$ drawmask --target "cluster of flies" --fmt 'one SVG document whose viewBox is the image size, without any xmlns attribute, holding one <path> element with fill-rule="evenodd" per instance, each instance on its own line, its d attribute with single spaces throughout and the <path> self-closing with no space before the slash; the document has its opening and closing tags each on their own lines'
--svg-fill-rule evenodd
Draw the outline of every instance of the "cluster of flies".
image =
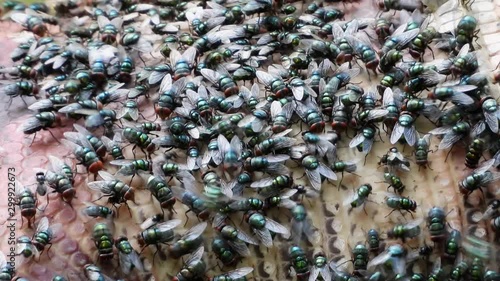
<svg viewBox="0 0 500 281">
<path fill-rule="evenodd" d="M 387 234 L 387 239 L 403 241 L 383 249 L 376 229 L 367 232 L 367 246 L 359 243 L 352 251 L 353 272 L 317 253 L 310 261 L 299 244 L 306 239 L 312 244 L 316 230 L 301 199 L 320 197 L 322 183 L 356 171 L 358 164 L 337 158 L 337 145 L 349 137 L 349 147 L 368 155 L 382 130 L 388 135 L 392 144 L 400 143 L 414 148 L 415 164 L 427 168 L 431 136 L 443 136 L 438 149 L 449 149 L 462 142 L 467 146 L 465 165 L 474 171 L 460 182 L 459 190 L 466 196 L 497 180 L 500 174 L 489 169 L 500 166 L 498 104 L 489 91 L 500 75 L 479 72 L 476 54 L 477 20 L 471 16 L 462 17 L 453 31 L 440 33 L 430 25 L 431 17 L 422 14 L 422 3 L 415 1 L 385 0 L 378 3 L 384 13 L 376 18 L 345 21 L 343 11 L 322 2 L 302 3 L 302 11 L 295 4 L 262 0 L 234 1 L 194 1 L 160 0 L 145 4 L 134 1 L 92 1 L 92 6 L 84 6 L 79 0 L 57 1 L 54 8 L 57 17 L 51 16 L 45 4 L 24 5 L 10 0 L 3 3 L 4 17 L 20 24 L 33 35 L 17 47 L 11 56 L 16 65 L 0 69 L 9 80 L 2 81 L 1 91 L 12 98 L 37 98 L 28 108 L 37 112 L 21 127 L 27 136 L 62 125 L 63 121 L 74 120 L 74 131 L 64 133 L 63 144 L 72 149 L 74 156 L 95 178 L 86 185 L 106 197 L 109 206 L 86 204 L 82 213 L 99 220 L 91 230 L 97 253 L 96 264 L 85 265 L 83 272 L 88 281 L 113 280 L 100 269 L 118 256 L 120 276 L 136 274 L 147 276 L 141 256 L 124 236 L 114 237 L 114 221 L 117 211 L 110 208 L 133 203 L 138 187 L 130 186 L 137 175 L 158 203 L 161 212 L 140 224 L 141 231 L 133 236 L 142 248 L 155 248 L 154 254 L 176 260 L 188 255 L 181 270 L 170 278 L 176 281 L 219 280 L 246 280 L 253 268 L 243 267 L 209 278 L 203 256 L 207 236 L 203 234 L 210 223 L 217 235 L 211 238 L 211 250 L 224 266 L 235 266 L 243 258 L 251 255 L 249 245 L 273 246 L 277 235 L 294 243 L 289 250 L 292 272 L 301 280 L 499 280 L 499 273 L 487 268 L 479 257 L 461 258 L 461 232 L 446 229 L 445 210 L 436 206 L 428 211 L 427 224 L 434 247 L 424 246 L 417 251 L 409 251 L 402 245 L 421 234 L 421 219 L 394 226 Z M 38 197 L 52 191 L 71 207 L 76 195 L 73 166 L 58 158 L 50 157 L 50 168 L 37 171 L 36 191 L 20 183 L 15 184 L 18 203 L 30 229 L 34 223 Z M 410 162 L 394 146 L 380 159 L 385 168 L 383 178 L 396 193 L 387 193 L 385 204 L 394 211 L 414 213 L 418 203 L 404 196 L 405 186 L 398 173 L 409 170 Z M 37 259 L 54 238 L 60 225 L 51 225 L 45 216 L 38 220 L 34 237 L 18 237 L 19 255 L 27 259 Z M 180 235 L 173 231 L 183 222 L 171 218 L 177 202 L 184 204 L 201 221 Z M 353 208 L 363 206 L 373 189 L 368 182 L 357 189 L 354 198 L 344 201 Z M 499 202 L 490 202 L 484 216 L 496 233 L 500 232 Z M 450 55 L 438 65 L 424 62 L 424 55 L 431 45 Z M 350 82 L 365 70 L 371 79 L 381 79 L 376 88 L 366 89 Z M 21 280 L 7 264 L 4 257 L 1 261 L 0 280 Z M 433 254 L 438 256 L 430 272 L 413 273 L 412 265 L 423 260 L 426 266 Z M 425 118 L 437 127 L 424 136 L 419 136 L 416 119 Z M 308 185 L 297 184 L 289 168 L 292 163 L 303 169 Z M 287 210 L 292 222 L 287 226 L 270 217 L 277 208 Z M 149 100 L 153 101 L 155 114 L 161 121 L 147 120 L 140 111 Z M 133 159 L 125 159 L 124 146 L 132 145 Z M 120 168 L 114 175 L 104 170 L 106 163 Z M 47 25 L 59 25 L 61 33 L 52 35 Z M 495 157 L 479 164 L 486 149 Z M 300 122 L 301 134 L 292 134 L 292 125 Z M 244 225 L 235 226 L 236 217 L 243 218 Z M 189 32 L 181 31 L 188 22 Z M 52 280 L 67 280 L 62 275 Z"/>
</svg>

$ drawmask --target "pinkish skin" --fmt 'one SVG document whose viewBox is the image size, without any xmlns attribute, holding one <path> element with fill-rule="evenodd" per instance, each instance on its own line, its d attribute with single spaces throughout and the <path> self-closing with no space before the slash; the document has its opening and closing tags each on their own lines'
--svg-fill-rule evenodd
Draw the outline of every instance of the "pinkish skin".
<svg viewBox="0 0 500 281">
<path fill-rule="evenodd" d="M 85 185 L 86 172 L 79 167 L 75 180 L 76 197 L 72 202 L 73 210 L 68 204 L 63 202 L 58 193 L 50 193 L 48 206 L 45 198 L 38 198 L 38 208 L 45 211 L 37 210 L 35 218 L 35 227 L 38 220 L 44 216 L 48 217 L 50 224 L 61 223 L 63 228 L 53 238 L 49 256 L 45 250 L 39 259 L 29 261 L 22 264 L 19 258 L 15 257 L 17 277 L 22 277 L 32 280 L 49 281 L 57 274 L 64 276 L 72 281 L 87 280 L 82 274 L 84 265 L 94 262 L 97 253 L 94 244 L 90 239 L 90 232 L 95 221 L 91 221 L 78 212 L 86 206 L 81 202 L 90 202 L 98 198 L 97 194 L 93 194 Z M 26 136 L 22 131 L 22 125 L 26 118 L 33 114 L 19 98 L 13 99 L 12 104 L 7 110 L 8 97 L 0 93 L 0 104 L 6 108 L 0 111 L 0 125 L 2 129 L 0 135 L 0 175 L 0 194 L 2 194 L 0 202 L 0 224 L 5 222 L 9 218 L 8 205 L 8 173 L 13 173 L 16 180 L 25 185 L 32 185 L 36 183 L 34 168 L 48 168 L 49 163 L 48 159 L 49 155 L 57 157 L 75 165 L 70 149 L 59 143 L 46 131 L 38 132 L 33 143 L 33 135 Z M 14 23 L 0 22 L 0 65 L 8 66 L 13 64 L 10 58 L 10 54 L 18 44 L 8 37 L 11 31 L 17 32 L 23 29 Z M 34 229 L 29 229 L 25 217 L 22 224 L 18 206 L 16 206 L 16 213 L 13 218 L 15 226 L 14 234 L 16 238 L 22 235 L 33 236 Z M 9 221 L 0 228 L 0 237 L 6 237 L 0 240 L 0 251 L 9 256 L 11 246 L 8 238 L 11 234 L 8 226 L 13 221 Z M 72 120 L 63 120 L 63 128 L 50 129 L 56 139 L 62 139 L 65 131 L 72 130 Z M 149 111 L 144 114 L 150 118 L 154 115 L 153 106 Z M 126 280 L 142 280 L 132 274 Z M 25 98 L 28 105 L 36 101 L 31 98 Z M 130 216 L 126 210 L 119 210 L 124 212 L 123 217 Z M 110 269 L 118 269 L 114 263 Z M 6 256 L 8 262 L 11 258 Z"/>
</svg>

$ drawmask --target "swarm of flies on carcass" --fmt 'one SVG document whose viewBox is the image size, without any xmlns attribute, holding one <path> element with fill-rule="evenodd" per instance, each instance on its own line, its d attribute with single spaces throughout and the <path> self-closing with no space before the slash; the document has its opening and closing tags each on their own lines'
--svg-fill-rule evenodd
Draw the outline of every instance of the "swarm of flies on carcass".
<svg viewBox="0 0 500 281">
<path fill-rule="evenodd" d="M 313 224 L 305 202 L 321 200 L 322 189 L 340 187 L 344 174 L 362 170 L 364 164 L 340 159 L 336 153 L 342 149 L 368 155 L 383 133 L 393 146 L 379 160 L 384 169 L 379 178 L 392 188 L 378 208 L 413 216 L 419 203 L 405 195 L 404 174 L 427 168 L 432 155 L 431 138 L 436 138 L 440 150 L 466 149 L 464 162 L 470 173 L 455 187 L 464 197 L 481 192 L 500 178 L 498 103 L 491 93 L 500 76 L 495 70 L 479 72 L 477 52 L 478 21 L 468 14 L 459 19 L 453 31 L 441 33 L 428 24 L 432 19 L 419 1 L 386 0 L 373 5 L 381 9 L 376 18 L 345 20 L 343 9 L 356 3 L 336 1 L 286 3 L 262 0 L 232 1 L 193 1 L 161 0 L 142 3 L 134 1 L 57 1 L 50 10 L 45 4 L 24 5 L 10 0 L 3 3 L 3 19 L 20 23 L 29 35 L 11 55 L 14 66 L 0 68 L 3 78 L 1 92 L 13 99 L 22 99 L 33 112 L 21 128 L 26 135 L 51 134 L 51 129 L 67 124 L 64 138 L 53 143 L 71 148 L 76 163 L 50 156 L 50 167 L 40 167 L 33 185 L 16 182 L 16 194 L 26 233 L 35 234 L 17 237 L 17 253 L 27 264 L 44 258 L 61 225 L 43 215 L 37 200 L 51 192 L 58 193 L 68 209 L 76 198 L 74 165 L 84 166 L 89 176 L 85 187 L 102 198 L 77 210 L 93 219 L 90 232 L 95 245 L 94 263 L 81 267 L 82 280 L 126 280 L 136 275 L 143 280 L 261 280 L 253 274 L 254 268 L 240 264 L 258 248 L 284 247 L 289 259 L 287 280 L 500 280 L 498 263 L 489 263 L 493 254 L 485 250 L 499 246 L 461 233 L 446 222 L 448 211 L 439 205 L 422 211 L 424 218 L 405 220 L 389 229 L 365 229 L 366 242 L 354 245 L 350 261 L 341 264 L 321 251 L 309 252 L 317 226 Z M 158 214 L 141 222 L 139 233 L 114 233 L 114 221 L 120 208 L 136 208 L 135 195 L 148 192 L 155 202 Z M 499 238 L 500 228 L 499 199 L 483 193 L 482 219 Z M 355 190 L 354 197 L 341 190 L 345 208 L 364 208 L 374 190 L 369 182 L 350 188 Z M 157 267 L 173 260 L 182 260 L 182 266 L 167 275 L 153 277 L 145 262 Z M 25 280 L 7 262 L 2 254 L 0 280 Z M 206 265 L 207 253 L 213 253 L 221 270 L 217 275 Z M 431 240 L 417 248 L 408 247 L 406 243 L 426 234 Z M 174 215 L 183 211 L 182 204 L 189 210 L 185 215 L 192 226 L 181 232 L 183 221 Z M 362 74 L 375 86 L 366 89 L 353 81 Z M 404 145 L 414 156 L 415 168 L 399 148 Z M 447 52 L 447 60 L 433 63 L 434 52 Z M 424 133 L 416 119 L 425 120 L 434 127 Z M 287 213 L 288 220 L 273 219 L 276 212 Z M 147 120 L 143 115 L 148 106 L 156 116 Z M 353 221 L 369 215 L 365 211 L 352 216 Z M 51 280 L 68 280 L 63 271 Z M 142 178 L 142 184 L 133 186 L 133 177 Z M 57 34 L 48 31 L 59 25 Z M 126 158 L 125 147 L 133 152 Z M 460 3 L 466 10 L 471 3 Z"/>
</svg>

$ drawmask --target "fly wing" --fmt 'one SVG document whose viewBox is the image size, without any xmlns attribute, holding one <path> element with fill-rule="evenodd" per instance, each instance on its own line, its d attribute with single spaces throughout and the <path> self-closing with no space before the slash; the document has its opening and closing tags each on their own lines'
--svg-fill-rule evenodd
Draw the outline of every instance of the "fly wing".
<svg viewBox="0 0 500 281">
<path fill-rule="evenodd" d="M 252 182 L 250 186 L 250 187 L 255 188 L 261 188 L 269 186 L 273 183 L 274 178 L 273 177 L 269 177 L 267 178 L 262 179 Z"/>
<path fill-rule="evenodd" d="M 54 69 L 58 69 L 66 62 L 68 58 L 60 55 L 58 55 L 48 60 L 43 64 L 48 65 L 52 63 L 53 70 Z"/>
<path fill-rule="evenodd" d="M 47 99 L 43 99 L 45 100 L 41 100 L 34 103 L 27 107 L 30 110 L 36 111 L 39 110 L 49 109 L 54 107 L 54 105 L 51 100 Z"/>
<path fill-rule="evenodd" d="M 241 241 L 237 240 L 231 241 L 232 240 L 228 240 L 227 242 L 231 248 L 233 248 L 237 253 L 243 257 L 247 257 L 251 255 L 251 253 L 249 249 L 245 243 Z"/>
<path fill-rule="evenodd" d="M 231 140 L 230 145 L 231 149 L 233 149 L 238 157 L 240 156 L 243 149 L 243 144 L 239 138 L 239 137 L 235 135 Z"/>
<path fill-rule="evenodd" d="M 359 27 L 359 23 L 357 19 L 353 19 L 348 23 L 346 28 L 345 30 L 345 34 L 349 35 L 353 35 L 357 33 Z"/>
<path fill-rule="evenodd" d="M 337 180 L 337 177 L 335 173 L 328 167 L 324 164 L 323 163 L 319 163 L 319 165 L 318 170 L 320 174 L 329 179 L 333 180 Z"/>
<path fill-rule="evenodd" d="M 186 165 L 188 169 L 188 170 L 192 171 L 198 167 L 198 168 L 201 167 L 201 159 L 198 157 L 187 157 L 186 161 Z"/>
<path fill-rule="evenodd" d="M 25 133 L 38 128 L 43 125 L 42 124 L 42 123 L 38 118 L 34 117 L 30 117 L 23 123 L 22 127 L 21 127 L 23 132 Z"/>
<path fill-rule="evenodd" d="M 224 135 L 220 134 L 217 139 L 218 148 L 222 155 L 225 155 L 231 148 L 230 144 Z"/>
<path fill-rule="evenodd" d="M 323 280 L 332 280 L 332 275 L 330 269 L 329 270 L 328 266 L 325 266 L 320 269 L 321 276 L 323 277 Z"/>
<path fill-rule="evenodd" d="M 396 45 L 396 49 L 400 49 L 402 48 L 412 41 L 420 32 L 420 30 L 418 29 L 413 29 L 409 31 L 407 31 L 398 36 L 398 38 L 399 42 Z"/>
<path fill-rule="evenodd" d="M 489 160 L 481 164 L 481 166 L 473 171 L 473 173 L 477 174 L 481 174 L 485 172 L 491 168 L 495 163 L 496 159 L 494 158 Z"/>
<path fill-rule="evenodd" d="M 132 163 L 132 160 L 127 159 L 123 159 L 121 160 L 113 160 L 109 162 L 111 165 L 124 166 L 128 165 Z"/>
<path fill-rule="evenodd" d="M 406 127 L 404 130 L 404 134 L 406 142 L 411 146 L 413 146 L 417 140 L 418 139 L 418 135 L 416 130 L 415 130 L 414 126 L 410 126 L 412 127 Z"/>
<path fill-rule="evenodd" d="M 387 87 L 384 92 L 383 95 L 383 105 L 385 106 L 390 105 L 394 103 L 394 96 L 393 92 L 391 88 Z"/>
<path fill-rule="evenodd" d="M 283 154 L 279 154 L 275 155 L 271 155 L 267 156 L 267 160 L 271 163 L 282 162 L 287 160 L 291 157 L 289 155 Z"/>
<path fill-rule="evenodd" d="M 405 24 L 400 25 L 395 31 L 394 29 L 394 32 L 390 35 L 393 36 L 398 36 L 403 33 L 404 33 L 407 27 L 407 25 Z"/>
<path fill-rule="evenodd" d="M 253 268 L 251 267 L 243 267 L 226 273 L 227 277 L 228 275 L 232 280 L 241 278 L 249 274 L 253 271 Z"/>
<path fill-rule="evenodd" d="M 260 229 L 254 229 L 255 234 L 258 236 L 263 245 L 269 248 L 270 247 L 272 247 L 273 243 L 271 233 L 266 229 L 258 230 Z"/>
<path fill-rule="evenodd" d="M 100 177 L 106 181 L 114 181 L 115 179 L 115 177 L 111 174 L 107 172 L 103 171 L 99 171 L 98 173 Z"/>
<path fill-rule="evenodd" d="M 400 160 L 404 160 L 405 158 L 402 153 L 398 151 L 399 152 L 395 152 L 391 151 L 387 153 L 389 154 L 388 155 L 387 159 L 393 161 L 391 160 L 396 160 L 396 159 Z"/>
<path fill-rule="evenodd" d="M 486 131 L 486 122 L 485 122 L 482 120 L 481 120 L 475 124 L 472 128 L 471 131 L 471 135 L 474 137 L 480 135 L 485 129 Z"/>
<path fill-rule="evenodd" d="M 421 218 L 413 220 L 409 222 L 404 226 L 408 229 L 412 229 L 419 226 L 423 221 L 423 219 Z"/>
<path fill-rule="evenodd" d="M 16 22 L 22 25 L 25 25 L 27 23 L 29 16 L 26 14 L 22 13 L 18 12 L 20 13 L 12 13 L 10 16 L 11 19 Z"/>
<path fill-rule="evenodd" d="M 463 45 L 458 54 L 457 53 L 457 57 L 462 57 L 466 55 L 469 52 L 470 46 L 467 42 L 467 44 Z"/>
<path fill-rule="evenodd" d="M 238 234 L 237 235 L 238 239 L 239 239 L 247 243 L 255 245 L 258 245 L 258 241 L 241 230 L 238 230 Z"/>
<path fill-rule="evenodd" d="M 191 256 L 190 258 L 186 260 L 185 264 L 189 266 L 189 265 L 197 262 L 201 260 L 203 256 L 204 252 L 204 246 L 200 246 Z"/>
<path fill-rule="evenodd" d="M 355 192 L 349 196 L 346 196 L 346 197 L 343 202 L 343 206 L 347 206 L 352 205 L 353 202 L 355 205 L 356 206 L 360 206 L 363 201 L 359 196 L 357 192 Z"/>
<path fill-rule="evenodd" d="M 392 265 L 394 273 L 404 275 L 406 271 L 406 260 L 403 258 L 395 258 Z"/>
<path fill-rule="evenodd" d="M 275 78 L 273 76 L 266 72 L 258 70 L 257 72 L 256 70 L 256 75 L 260 82 L 269 87 Z"/>
<path fill-rule="evenodd" d="M 292 87 L 292 92 L 295 98 L 295 99 L 299 101 L 303 99 L 304 95 L 304 88 L 302 87 Z"/>
<path fill-rule="evenodd" d="M 161 71 L 152 71 L 148 79 L 148 83 L 151 85 L 154 85 L 161 81 L 162 81 L 161 86 L 163 83 L 163 79 L 166 77 L 165 72 Z M 166 84 L 168 82 L 167 80 Z"/>
<path fill-rule="evenodd" d="M 310 272 L 309 276 L 308 281 L 316 281 L 320 273 L 320 269 L 318 267 L 314 266 L 313 266 Z M 323 279 L 326 280 L 332 280 L 330 279 Z"/>
<path fill-rule="evenodd" d="M 388 111 L 385 109 L 372 109 L 374 110 L 370 110 L 368 114 L 367 120 L 372 120 L 383 117 L 388 114 Z"/>
<path fill-rule="evenodd" d="M 282 234 L 285 239 L 288 239 L 290 236 L 291 235 L 289 229 L 284 226 L 273 220 L 268 218 L 266 218 L 266 228 L 273 232 Z"/>
<path fill-rule="evenodd" d="M 218 84 L 218 79 L 220 76 L 216 71 L 209 69 L 206 68 L 201 70 L 201 74 L 204 75 L 202 76 L 213 84 L 216 85 Z"/>
<path fill-rule="evenodd" d="M 215 164 L 218 165 L 223 162 L 223 156 L 220 150 L 214 150 L 216 151 L 212 151 L 211 157 Z"/>
<path fill-rule="evenodd" d="M 368 154 L 370 152 L 373 145 L 373 139 L 365 139 L 362 145 L 363 147 L 362 146 L 363 150 L 363 153 Z"/>
<path fill-rule="evenodd" d="M 319 191 L 321 188 L 321 176 L 318 170 L 317 169 L 311 170 L 306 169 L 305 171 L 308 177 L 310 183 L 313 188 Z"/>
<path fill-rule="evenodd" d="M 170 74 L 166 74 L 162 81 L 160 85 L 159 91 L 162 92 L 166 91 L 172 88 L 172 82 L 173 84 L 172 78 Z M 182 78 L 176 81 L 177 82 L 181 80 L 185 80 L 185 77 Z"/>
<path fill-rule="evenodd" d="M 429 130 L 429 134 L 434 135 L 438 135 L 447 134 L 452 132 L 452 127 L 440 127 L 433 129 L 430 132 Z"/>
<path fill-rule="evenodd" d="M 113 19 L 109 22 L 118 29 L 120 29 L 122 26 L 123 22 L 123 18 L 121 17 L 117 17 Z"/>
<path fill-rule="evenodd" d="M 145 221 L 140 224 L 140 228 L 143 230 L 145 230 L 157 224 L 159 220 L 158 221 L 158 216 L 154 216 L 147 218 Z"/>
<path fill-rule="evenodd" d="M 244 99 L 247 100 L 250 98 L 251 98 L 252 95 L 250 91 L 247 87 L 243 86 L 241 86 L 240 89 L 240 95 L 243 96 Z"/>
<path fill-rule="evenodd" d="M 175 66 L 182 58 L 182 54 L 177 50 L 176 49 L 172 49 L 169 57 L 171 65 Z"/>
<path fill-rule="evenodd" d="M 238 126 L 240 127 L 244 127 L 246 126 L 255 120 L 257 118 L 253 115 L 249 114 L 250 115 L 246 115 L 243 119 L 238 122 Z"/>
<path fill-rule="evenodd" d="M 102 115 L 98 114 L 94 114 L 96 115 L 92 115 L 86 118 L 85 122 L 85 126 L 89 128 L 95 128 L 100 126 L 104 124 L 105 122 L 105 121 Z"/>
<path fill-rule="evenodd" d="M 112 281 L 115 280 L 101 273 L 100 269 L 93 265 L 88 265 L 86 266 L 85 267 L 85 274 L 87 278 L 91 281 Z"/>
<path fill-rule="evenodd" d="M 74 127 L 76 131 L 85 136 L 92 135 L 87 129 L 78 124 L 74 124 Z"/>
<path fill-rule="evenodd" d="M 72 103 L 72 104 L 67 105 L 63 107 L 58 110 L 59 113 L 71 113 L 76 111 L 82 109 L 82 106 L 80 104 L 76 103 Z"/>
<path fill-rule="evenodd" d="M 82 148 L 81 147 L 81 146 L 70 141 L 65 139 L 61 139 L 60 142 L 62 143 L 67 147 L 74 150 Z"/>
<path fill-rule="evenodd" d="M 51 155 L 48 156 L 50 164 L 54 172 L 60 172 L 68 166 L 64 161 L 58 158 Z"/>
<path fill-rule="evenodd" d="M 171 220 L 157 224 L 156 226 L 159 230 L 163 232 L 174 229 L 176 227 L 182 223 L 182 221 L 178 219 L 174 219 L 172 220 Z"/>
<path fill-rule="evenodd" d="M 186 49 L 182 55 L 182 57 L 188 64 L 192 64 L 195 60 L 197 52 L 196 48 L 194 47 L 188 47 L 190 48 Z"/>
<path fill-rule="evenodd" d="M 238 200 L 231 203 L 229 203 L 228 207 L 232 210 L 238 211 L 242 211 L 247 210 L 251 208 L 251 203 L 247 200 L 244 198 L 238 198 Z"/>
<path fill-rule="evenodd" d="M 84 146 L 84 144 L 81 139 L 82 139 L 81 134 L 77 132 L 65 132 L 64 135 L 65 138 L 71 141 L 76 144 L 81 145 L 79 146 Z"/>
<path fill-rule="evenodd" d="M 260 89 L 259 84 L 255 83 L 254 83 L 251 88 L 250 90 L 251 92 L 251 96 L 257 99 L 260 98 Z"/>
<path fill-rule="evenodd" d="M 460 105 L 470 105 L 474 103 L 474 100 L 469 96 L 463 93 L 459 92 L 456 92 L 452 95 L 451 100 L 452 102 L 457 104 Z"/>
<path fill-rule="evenodd" d="M 207 20 L 207 22 L 206 22 L 209 29 L 211 29 L 222 24 L 225 20 L 226 18 L 223 16 L 219 16 L 221 17 L 210 18 L 212 19 Z"/>
<path fill-rule="evenodd" d="M 369 270 L 372 269 L 377 266 L 384 263 L 392 257 L 392 255 L 389 251 L 385 251 L 372 259 L 367 265 L 367 269 Z"/>
<path fill-rule="evenodd" d="M 498 111 L 492 112 L 494 113 L 483 111 L 483 114 L 485 118 L 485 120 L 488 125 L 488 126 L 493 133 L 498 133 L 499 129 L 498 115 Z"/>
<path fill-rule="evenodd" d="M 401 126 L 398 121 L 398 123 L 395 124 L 390 140 L 391 144 L 395 144 L 401 137 L 403 134 L 405 130 L 405 127 Z"/>
<path fill-rule="evenodd" d="M 273 101 L 271 104 L 270 113 L 271 111 L 271 116 L 273 119 L 276 118 L 277 115 L 281 113 L 282 109 L 281 103 L 278 101 Z"/>
<path fill-rule="evenodd" d="M 360 144 L 365 140 L 365 138 L 363 134 L 363 132 L 360 132 L 350 141 L 349 146 L 350 148 L 354 148 L 358 146 Z"/>
<path fill-rule="evenodd" d="M 133 252 L 129 254 L 124 253 L 121 251 L 120 250 L 118 255 L 119 257 L 119 261 L 120 267 L 121 269 L 124 274 L 129 274 L 132 267 L 132 260 L 130 259 L 130 255 L 135 252 Z"/>
<path fill-rule="evenodd" d="M 344 31 L 340 25 L 338 23 L 334 22 L 331 24 L 332 28 L 332 32 L 333 38 L 337 43 L 338 41 L 338 40 L 342 39 L 344 35 Z"/>
<path fill-rule="evenodd" d="M 26 240 L 21 242 L 19 241 L 16 242 L 16 255 L 19 256 L 19 260 L 17 262 L 21 265 L 28 263 L 31 259 L 35 257 L 39 257 L 39 252 L 36 247 L 32 244 L 28 237 L 24 236 Z"/>
<path fill-rule="evenodd" d="M 88 187 L 93 190 L 99 191 L 103 193 L 108 195 L 113 193 L 114 192 L 113 188 L 109 186 L 109 182 L 107 181 L 93 181 L 95 182 L 91 182 L 87 183 Z"/>
<path fill-rule="evenodd" d="M 16 196 L 19 197 L 22 193 L 26 191 L 31 192 L 31 190 L 27 188 L 27 187 L 17 180 L 16 180 L 14 184 L 15 185 L 14 188 Z"/>
<path fill-rule="evenodd" d="M 460 140 L 461 138 L 461 136 L 457 134 L 453 133 L 448 133 L 450 134 L 446 134 L 440 143 L 438 147 L 438 149 L 447 149 L 453 146 L 453 144 Z"/>
<path fill-rule="evenodd" d="M 208 224 L 206 223 L 208 222 L 201 222 L 190 229 L 183 235 L 181 239 L 184 240 L 193 240 L 201 235 L 205 230 Z"/>
<path fill-rule="evenodd" d="M 49 227 L 49 222 L 47 217 L 42 217 L 38 223 L 37 226 L 36 232 L 42 232 L 46 231 Z"/>
</svg>

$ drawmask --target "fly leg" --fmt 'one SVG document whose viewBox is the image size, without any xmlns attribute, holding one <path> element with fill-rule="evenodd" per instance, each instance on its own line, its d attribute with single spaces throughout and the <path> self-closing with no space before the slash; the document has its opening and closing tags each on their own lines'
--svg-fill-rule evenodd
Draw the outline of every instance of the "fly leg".
<svg viewBox="0 0 500 281">
<path fill-rule="evenodd" d="M 20 97 L 23 102 L 26 106 L 27 108 L 28 106 L 28 105 L 22 96 L 21 94 Z"/>
<path fill-rule="evenodd" d="M 392 211 L 387 215 L 386 214 L 385 218 L 389 216 L 395 211 L 398 209 L 392 209 L 394 210 L 390 210 Z"/>
<path fill-rule="evenodd" d="M 52 243 L 49 242 L 48 244 L 47 242 L 48 248 L 46 252 L 49 259 L 51 259 L 51 255 L 49 253 L 52 246 Z"/>
<path fill-rule="evenodd" d="M 129 186 L 132 186 L 132 182 L 136 174 L 137 173 L 133 173 L 133 174 L 129 182 Z"/>
<path fill-rule="evenodd" d="M 53 134 L 50 130 L 46 129 L 57 143 L 61 144 L 59 141 Z"/>
<path fill-rule="evenodd" d="M 368 216 L 368 213 L 367 213 L 365 204 L 363 204 L 363 210 L 366 216 Z"/>
<path fill-rule="evenodd" d="M 127 203 L 124 203 L 128 210 L 131 218 L 132 218 L 132 216 L 131 209 Z"/>
<path fill-rule="evenodd" d="M 97 199 L 92 201 L 92 203 L 98 201 L 104 197 L 109 195 L 105 194 L 103 194 L 102 196 Z"/>
<path fill-rule="evenodd" d="M 434 53 L 432 49 L 432 48 L 429 47 L 431 46 L 427 46 L 427 47 L 431 52 L 433 59 L 434 61 L 435 57 Z M 423 61 L 423 54 L 421 58 L 422 58 Z"/>
<path fill-rule="evenodd" d="M 32 146 L 36 137 L 36 133 L 37 134 L 35 131 L 34 136 L 29 146 L 30 148 Z"/>
<path fill-rule="evenodd" d="M 156 250 L 153 256 L 153 264 L 154 266 L 156 254 L 160 251 L 160 249 L 158 245 L 156 243 L 155 247 L 156 245 Z"/>
<path fill-rule="evenodd" d="M 186 226 L 188 221 L 189 221 L 189 218 L 187 214 L 190 212 L 192 212 L 192 209 L 188 209 L 185 213 L 186 219 L 186 223 L 185 221 L 184 228 Z"/>
<path fill-rule="evenodd" d="M 338 185 L 338 186 L 339 191 L 344 177 L 344 173 L 342 170 L 341 175 L 341 179 Z"/>
</svg>

